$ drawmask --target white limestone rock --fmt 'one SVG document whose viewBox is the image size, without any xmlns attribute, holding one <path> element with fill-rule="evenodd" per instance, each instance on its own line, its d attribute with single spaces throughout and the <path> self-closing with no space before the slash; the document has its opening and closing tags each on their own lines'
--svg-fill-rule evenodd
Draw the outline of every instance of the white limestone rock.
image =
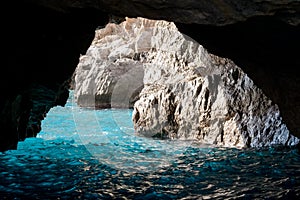
<svg viewBox="0 0 300 200">
<path fill-rule="evenodd" d="M 275 145 L 296 145 L 300 140 L 290 134 L 282 119 L 277 105 L 271 102 L 244 72 L 230 60 L 213 55 L 207 52 L 202 46 L 185 35 L 181 34 L 173 23 L 165 21 L 150 20 L 143 18 L 127 18 L 125 22 L 118 24 L 109 24 L 103 29 L 96 31 L 95 39 L 85 55 L 81 57 L 80 62 L 76 70 L 75 83 L 75 97 L 79 105 L 104 107 L 108 105 L 114 107 L 125 107 L 134 103 L 133 121 L 135 130 L 137 134 L 149 137 L 158 137 L 176 139 L 195 139 L 203 143 L 229 147 L 259 147 Z"/>
</svg>

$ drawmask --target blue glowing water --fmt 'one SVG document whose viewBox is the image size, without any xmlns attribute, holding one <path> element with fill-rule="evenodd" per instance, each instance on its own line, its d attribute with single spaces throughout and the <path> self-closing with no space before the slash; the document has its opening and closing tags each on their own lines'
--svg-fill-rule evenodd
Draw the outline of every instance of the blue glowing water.
<svg viewBox="0 0 300 200">
<path fill-rule="evenodd" d="M 242 150 L 231 148 L 220 148 L 202 145 L 192 141 L 177 141 L 161 140 L 139 137 L 134 134 L 133 126 L 131 120 L 132 110 L 96 110 L 78 108 L 73 102 L 71 91 L 70 97 L 65 107 L 54 107 L 48 114 L 42 125 L 42 129 L 37 138 L 27 138 L 24 142 L 20 142 L 17 150 L 10 150 L 0 154 L 0 199 L 142 199 L 281 199 L 295 199 L 300 197 L 300 158 L 298 150 L 293 148 L 282 148 L 252 149 Z"/>
</svg>

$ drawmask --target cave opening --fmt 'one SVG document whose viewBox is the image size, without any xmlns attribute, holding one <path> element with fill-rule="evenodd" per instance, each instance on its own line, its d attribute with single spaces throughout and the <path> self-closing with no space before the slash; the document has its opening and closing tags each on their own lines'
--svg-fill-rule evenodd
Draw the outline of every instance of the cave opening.
<svg viewBox="0 0 300 200">
<path fill-rule="evenodd" d="M 0 99 L 2 112 L 1 118 L 6 132 L 11 133 L 0 135 L 1 151 L 7 149 L 14 148 L 19 138 L 27 138 L 24 134 L 26 126 L 21 125 L 18 134 L 15 130 L 15 122 L 4 119 L 12 114 L 5 106 L 15 101 L 18 95 L 23 96 L 26 107 L 19 106 L 28 111 L 33 108 L 27 102 L 32 101 L 27 91 L 32 91 L 32 85 L 40 85 L 48 87 L 55 92 L 57 101 L 43 107 L 50 107 L 56 104 L 63 105 L 66 101 L 66 87 L 62 93 L 60 86 L 71 77 L 78 60 L 79 54 L 84 54 L 94 36 L 94 31 L 98 26 L 103 27 L 109 20 L 108 14 L 103 11 L 87 8 L 82 9 L 70 8 L 67 12 L 37 5 L 22 1 L 17 4 L 6 2 L 2 8 L 9 10 L 8 17 L 10 21 L 5 20 L 4 26 L 3 47 L 6 51 L 3 66 L 13 65 L 15 67 L 5 67 L 3 73 L 7 75 L 1 79 L 1 89 L 3 93 Z M 299 49 L 299 26 L 290 26 L 271 17 L 254 17 L 244 22 L 219 27 L 213 26 L 175 23 L 181 32 L 192 37 L 211 52 L 231 59 L 244 69 L 255 82 L 280 107 L 284 119 L 295 136 L 300 132 L 298 123 L 299 97 L 298 88 L 300 80 L 295 71 L 299 65 L 298 53 Z M 36 127 L 31 135 L 36 135 L 40 129 Z M 37 115 L 43 115 L 47 110 L 41 109 Z M 21 118 L 21 124 L 27 124 L 28 120 Z M 33 117 L 39 120 L 40 117 Z M 37 95 L 39 91 L 34 91 Z M 34 122 L 39 124 L 38 120 Z"/>
<path fill-rule="evenodd" d="M 70 104 L 69 87 L 63 83 L 71 77 L 78 60 L 79 54 L 84 54 L 94 35 L 94 30 L 99 25 L 97 17 L 89 17 L 95 12 L 91 10 L 72 11 L 74 15 L 66 19 L 64 14 L 53 18 L 53 10 L 45 16 L 44 9 L 20 6 L 18 11 L 20 22 L 12 17 L 5 35 L 4 48 L 8 51 L 4 66 L 14 66 L 14 68 L 5 68 L 3 73 L 7 75 L 1 79 L 1 119 L 12 118 L 21 111 L 16 109 L 11 112 L 6 112 L 5 106 L 19 105 L 15 97 L 20 94 L 25 100 L 18 108 L 32 110 L 32 105 L 25 102 L 31 102 L 39 108 L 32 118 L 37 127 L 42 120 L 44 126 L 52 120 L 51 127 L 33 130 L 32 136 L 39 136 L 27 138 L 23 135 L 20 142 L 15 135 L 15 124 L 7 120 L 1 120 L 2 133 L 12 133 L 8 135 L 1 134 L 0 142 L 1 148 L 10 150 L 0 153 L 0 197 L 11 199 L 112 199 L 128 198 L 133 199 L 240 198 L 298 199 L 300 192 L 300 182 L 299 169 L 300 161 L 298 149 L 278 147 L 258 149 L 215 148 L 190 141 L 147 140 L 127 134 L 120 134 L 115 122 L 117 117 L 122 118 L 120 123 L 124 123 L 123 115 L 131 115 L 130 111 L 112 113 L 115 110 L 102 110 L 102 123 L 115 132 L 108 137 L 107 130 L 100 130 L 104 134 L 96 137 L 93 128 L 85 125 L 91 122 L 97 125 L 98 113 L 93 110 L 82 110 L 74 114 L 74 109 L 80 109 Z M 204 33 L 198 41 L 211 52 L 230 58 L 247 69 L 252 78 L 285 110 L 284 117 L 297 125 L 299 121 L 295 114 L 299 109 L 298 87 L 299 79 L 293 68 L 300 65 L 297 59 L 299 47 L 298 27 L 291 27 L 275 22 L 274 29 L 268 27 L 268 21 L 257 17 L 258 22 L 263 21 L 258 29 L 248 23 L 223 27 L 211 27 L 200 25 L 178 25 L 181 31 L 197 40 L 196 32 L 203 29 Z M 256 34 L 260 42 L 258 47 L 255 39 L 247 40 L 253 32 L 266 28 L 274 31 Z M 24 133 L 28 122 L 25 115 L 22 123 L 18 135 Z M 74 118 L 82 124 L 82 133 L 76 133 Z M 44 24 L 36 21 L 36 16 L 43 16 Z M 17 150 L 11 146 L 19 142 Z M 15 40 L 22 35 L 27 39 Z M 130 132 L 133 128 L 122 126 Z M 275 41 L 280 41 L 278 46 L 274 46 Z M 274 54 L 279 60 L 272 59 Z M 288 81 L 291 76 L 294 82 Z M 245 44 L 249 45 L 245 52 Z M 244 33 L 247 37 L 240 38 Z M 264 40 L 259 37 L 264 34 Z M 41 69 L 41 63 L 46 67 Z M 275 73 L 272 66 L 276 66 Z M 62 84 L 62 91 L 58 90 Z M 277 47 L 283 50 L 282 54 Z M 102 124 L 101 129 L 106 129 Z M 61 130 L 65 135 L 60 135 Z M 80 13 L 81 17 L 75 16 Z M 78 30 L 73 28 L 79 26 Z"/>
</svg>

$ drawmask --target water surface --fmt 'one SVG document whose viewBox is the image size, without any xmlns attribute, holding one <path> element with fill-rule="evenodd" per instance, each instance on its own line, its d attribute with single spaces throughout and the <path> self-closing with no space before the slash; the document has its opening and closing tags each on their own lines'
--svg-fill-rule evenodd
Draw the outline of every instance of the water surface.
<svg viewBox="0 0 300 200">
<path fill-rule="evenodd" d="M 83 109 L 76 106 L 73 101 L 72 91 L 66 106 L 52 108 L 42 124 L 42 130 L 36 138 L 27 138 L 24 142 L 20 142 L 17 150 L 11 150 L 0 154 L 0 199 L 144 199 L 295 199 L 300 197 L 300 157 L 297 149 L 277 147 L 262 149 L 251 149 L 243 150 L 232 148 L 220 148 L 199 144 L 193 141 L 177 141 L 161 140 L 139 137 L 134 134 L 131 118 L 132 110 L 113 109 L 101 110 Z"/>
</svg>

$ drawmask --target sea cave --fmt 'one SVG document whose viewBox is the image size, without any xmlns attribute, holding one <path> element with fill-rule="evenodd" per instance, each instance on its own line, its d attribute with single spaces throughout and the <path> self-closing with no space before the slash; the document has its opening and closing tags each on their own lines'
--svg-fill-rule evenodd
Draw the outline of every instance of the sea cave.
<svg viewBox="0 0 300 200">
<path fill-rule="evenodd" d="M 299 63 L 300 29 L 299 2 L 294 0 L 284 1 L 254 1 L 244 2 L 224 0 L 216 1 L 194 1 L 178 2 L 157 0 L 153 1 L 50 1 L 23 0 L 18 2 L 5 2 L 2 7 L 3 11 L 3 75 L 1 79 L 0 122 L 2 129 L 0 136 L 0 196 L 7 199 L 208 199 L 295 199 L 300 197 L 300 165 L 299 150 L 300 127 L 299 78 L 297 74 Z"/>
</svg>

